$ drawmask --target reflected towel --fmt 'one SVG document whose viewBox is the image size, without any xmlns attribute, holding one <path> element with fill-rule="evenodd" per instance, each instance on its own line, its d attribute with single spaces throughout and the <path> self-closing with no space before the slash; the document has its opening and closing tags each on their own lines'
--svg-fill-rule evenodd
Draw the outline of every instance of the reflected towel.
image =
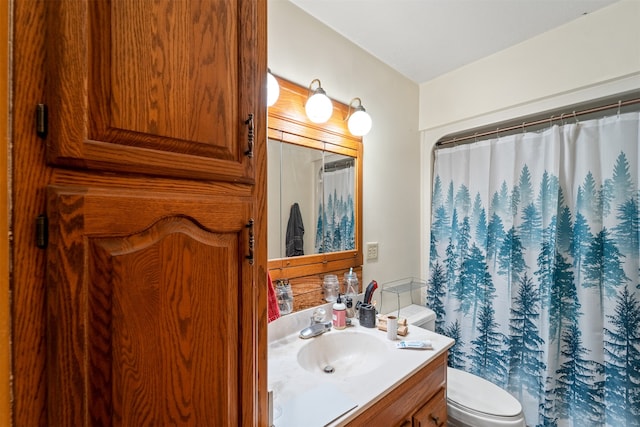
<svg viewBox="0 0 640 427">
<path fill-rule="evenodd" d="M 268 322 L 278 319 L 280 317 L 280 313 L 275 290 L 269 272 L 268 275 Z"/>
</svg>

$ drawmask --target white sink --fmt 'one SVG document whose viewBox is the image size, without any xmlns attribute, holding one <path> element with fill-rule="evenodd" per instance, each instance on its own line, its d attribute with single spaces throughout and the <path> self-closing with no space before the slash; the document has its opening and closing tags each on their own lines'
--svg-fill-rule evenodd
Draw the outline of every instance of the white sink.
<svg viewBox="0 0 640 427">
<path fill-rule="evenodd" d="M 388 346 L 384 344 L 385 336 L 381 334 L 381 338 L 367 334 L 356 332 L 330 331 L 322 335 L 311 339 L 300 348 L 297 355 L 298 364 L 307 371 L 325 376 L 335 375 L 340 378 L 362 375 L 370 372 L 381 366 L 386 360 L 389 354 Z"/>
</svg>

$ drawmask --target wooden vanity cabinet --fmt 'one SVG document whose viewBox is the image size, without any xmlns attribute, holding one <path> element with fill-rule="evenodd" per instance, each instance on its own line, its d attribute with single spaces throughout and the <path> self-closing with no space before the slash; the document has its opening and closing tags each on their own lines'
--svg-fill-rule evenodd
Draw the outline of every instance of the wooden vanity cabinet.
<svg viewBox="0 0 640 427">
<path fill-rule="evenodd" d="M 433 427 L 446 425 L 447 417 L 447 409 L 445 388 L 441 388 L 437 393 L 412 416 L 412 427 Z"/>
<path fill-rule="evenodd" d="M 385 396 L 368 409 L 346 425 L 350 427 L 380 425 L 398 427 L 430 427 L 445 426 L 447 422 L 446 399 L 446 364 L 448 351 L 436 358 L 423 368 L 391 391 Z"/>
</svg>

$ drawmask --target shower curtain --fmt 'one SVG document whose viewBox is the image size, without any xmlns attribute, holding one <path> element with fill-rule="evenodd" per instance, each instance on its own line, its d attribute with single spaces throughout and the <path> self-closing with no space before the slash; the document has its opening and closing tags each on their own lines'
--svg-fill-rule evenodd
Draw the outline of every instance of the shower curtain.
<svg viewBox="0 0 640 427">
<path fill-rule="evenodd" d="M 430 244 L 428 306 L 436 312 L 436 330 L 457 340 L 449 355 L 449 365 L 476 374 L 508 390 L 522 403 L 528 426 L 640 426 L 640 220 L 639 211 L 640 113 L 630 113 L 594 120 L 557 125 L 540 132 L 527 132 L 435 151 Z"/>
<path fill-rule="evenodd" d="M 332 170 L 320 169 L 318 183 L 316 191 L 318 206 L 316 221 L 315 253 L 322 253 L 349 250 L 355 249 L 355 217 L 354 198 L 355 166 L 346 166 Z"/>
</svg>

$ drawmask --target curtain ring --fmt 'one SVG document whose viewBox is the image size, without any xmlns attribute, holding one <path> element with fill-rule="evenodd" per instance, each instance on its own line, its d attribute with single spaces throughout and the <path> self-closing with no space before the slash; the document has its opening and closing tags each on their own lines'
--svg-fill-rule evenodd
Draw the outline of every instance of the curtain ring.
<svg viewBox="0 0 640 427">
<path fill-rule="evenodd" d="M 522 122 L 522 132 L 524 136 L 525 133 L 525 123 L 527 122 Z"/>
<path fill-rule="evenodd" d="M 618 102 L 617 116 L 618 118 L 620 117 L 621 107 L 622 102 L 620 99 Z"/>
<path fill-rule="evenodd" d="M 573 116 L 575 120 L 576 125 L 580 124 L 579 123 L 579 121 L 576 114 L 575 109 L 573 112 Z"/>
<path fill-rule="evenodd" d="M 564 126 L 564 121 L 563 119 L 564 113 L 561 113 L 560 117 L 561 125 Z"/>
</svg>

